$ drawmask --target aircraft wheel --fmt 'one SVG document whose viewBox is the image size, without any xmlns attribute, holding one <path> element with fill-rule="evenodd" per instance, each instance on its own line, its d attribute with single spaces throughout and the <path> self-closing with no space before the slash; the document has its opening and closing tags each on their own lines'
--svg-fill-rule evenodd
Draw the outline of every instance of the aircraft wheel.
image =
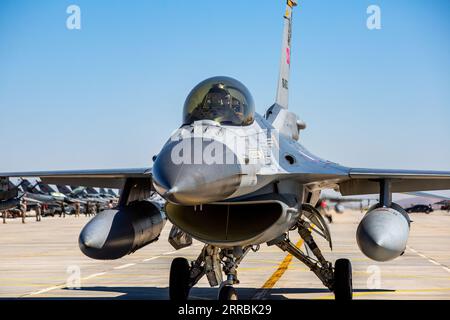
<svg viewBox="0 0 450 320">
<path fill-rule="evenodd" d="M 236 291 L 234 287 L 230 285 L 226 285 L 221 288 L 220 289 L 218 297 L 218 300 L 221 301 L 238 300 L 237 292 Z"/>
<path fill-rule="evenodd" d="M 175 258 L 172 262 L 170 270 L 169 289 L 169 295 L 171 300 L 176 301 L 186 301 L 188 297 L 190 289 L 189 285 L 190 269 L 187 259 L 178 257 L 180 258 Z"/>
<path fill-rule="evenodd" d="M 345 301 L 352 300 L 353 295 L 352 288 L 352 271 L 351 262 L 347 259 L 338 259 L 335 263 L 335 268 L 334 273 L 335 281 L 334 288 L 335 300 L 340 301 Z"/>
</svg>

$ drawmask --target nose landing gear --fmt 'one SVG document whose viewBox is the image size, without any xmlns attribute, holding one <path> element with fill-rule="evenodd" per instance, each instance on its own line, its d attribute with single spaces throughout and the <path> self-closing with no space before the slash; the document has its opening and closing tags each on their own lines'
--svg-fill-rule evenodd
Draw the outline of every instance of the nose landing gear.
<svg viewBox="0 0 450 320">
<path fill-rule="evenodd" d="M 223 285 L 219 290 L 218 299 L 219 301 L 223 301 L 238 300 L 238 296 L 234 287 L 230 285 Z"/>
<path fill-rule="evenodd" d="M 221 249 L 211 245 L 205 245 L 198 258 L 189 265 L 188 261 L 184 258 L 176 258 L 172 261 L 170 273 L 169 286 L 169 295 L 171 300 L 178 301 L 186 301 L 190 290 L 205 274 L 211 287 L 219 285 L 218 300 L 238 300 L 238 295 L 233 285 L 239 283 L 237 276 L 237 269 L 239 264 L 250 250 L 257 251 L 260 246 L 254 246 L 227 248 Z M 227 278 L 224 282 L 222 279 L 222 270 Z"/>
</svg>

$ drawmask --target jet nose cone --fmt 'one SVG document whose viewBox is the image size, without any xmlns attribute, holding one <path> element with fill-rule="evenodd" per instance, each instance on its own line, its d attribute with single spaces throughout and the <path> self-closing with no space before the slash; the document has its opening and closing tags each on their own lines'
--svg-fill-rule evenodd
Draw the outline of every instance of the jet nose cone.
<svg viewBox="0 0 450 320">
<path fill-rule="evenodd" d="M 169 142 L 162 150 L 155 161 L 153 168 L 153 184 L 158 193 L 167 200 L 174 203 L 182 205 L 194 205 L 223 200 L 233 194 L 239 187 L 241 180 L 241 167 L 235 155 L 228 147 L 221 143 L 216 141 L 205 141 L 200 138 L 191 138 L 178 141 Z"/>
</svg>

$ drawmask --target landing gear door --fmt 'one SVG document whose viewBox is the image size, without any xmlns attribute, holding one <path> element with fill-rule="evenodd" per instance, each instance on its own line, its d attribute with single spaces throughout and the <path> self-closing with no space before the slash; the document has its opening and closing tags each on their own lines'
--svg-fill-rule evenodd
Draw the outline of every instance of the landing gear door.
<svg viewBox="0 0 450 320">
<path fill-rule="evenodd" d="M 174 225 L 173 225 L 168 238 L 169 243 L 177 250 L 187 247 L 191 245 L 192 245 L 192 237 L 184 232 Z"/>
</svg>

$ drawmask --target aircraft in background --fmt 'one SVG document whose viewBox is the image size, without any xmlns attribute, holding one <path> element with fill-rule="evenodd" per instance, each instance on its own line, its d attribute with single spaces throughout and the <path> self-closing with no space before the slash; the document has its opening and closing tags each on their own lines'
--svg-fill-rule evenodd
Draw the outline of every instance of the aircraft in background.
<svg viewBox="0 0 450 320">
<path fill-rule="evenodd" d="M 118 196 L 115 192 L 114 190 L 110 189 L 107 190 L 107 191 L 109 195 L 115 198 L 118 198 Z"/>
<path fill-rule="evenodd" d="M 172 300 L 186 300 L 190 290 L 205 275 L 211 286 L 219 286 L 218 297 L 224 300 L 237 299 L 237 292 L 233 286 L 239 282 L 237 274 L 238 267 L 248 253 L 257 252 L 262 244 L 273 245 L 290 253 L 306 265 L 339 300 L 352 300 L 352 269 L 349 259 L 338 259 L 334 264 L 325 258 L 315 240 L 315 236 L 322 236 L 332 248 L 331 236 L 327 224 L 316 207 L 323 189 L 335 189 L 345 196 L 379 194 L 379 203 L 371 208 L 362 219 L 357 229 L 356 240 L 361 251 L 375 261 L 387 261 L 399 257 L 405 250 L 410 228 L 410 220 L 405 210 L 392 201 L 392 193 L 450 189 L 450 172 L 433 171 L 350 168 L 315 156 L 299 143 L 300 131 L 307 127 L 296 114 L 288 110 L 289 74 L 291 55 L 292 12 L 297 1 L 288 0 L 283 18 L 284 22 L 281 58 L 276 101 L 263 115 L 256 114 L 252 95 L 242 83 L 229 77 L 214 77 L 203 81 L 193 88 L 185 101 L 181 126 L 175 131 L 155 157 L 153 168 L 25 172 L 0 173 L 0 177 L 39 177 L 44 183 L 122 189 L 118 207 L 97 215 L 82 230 L 79 239 L 80 248 L 85 255 L 95 259 L 118 259 L 158 240 L 167 218 L 173 223 L 168 241 L 177 249 L 190 245 L 193 237 L 205 244 L 197 259 L 191 262 L 184 258 L 176 258 L 172 261 L 169 283 L 169 293 Z M 298 232 L 308 249 L 304 253 L 290 241 L 289 232 Z M 163 210 L 148 199 L 155 189 L 166 202 Z"/>
<path fill-rule="evenodd" d="M 1 180 L 0 178 L 0 212 L 9 210 L 15 208 L 20 204 L 19 191 L 19 186 L 14 185 L 11 181 L 7 180 Z"/>
</svg>

